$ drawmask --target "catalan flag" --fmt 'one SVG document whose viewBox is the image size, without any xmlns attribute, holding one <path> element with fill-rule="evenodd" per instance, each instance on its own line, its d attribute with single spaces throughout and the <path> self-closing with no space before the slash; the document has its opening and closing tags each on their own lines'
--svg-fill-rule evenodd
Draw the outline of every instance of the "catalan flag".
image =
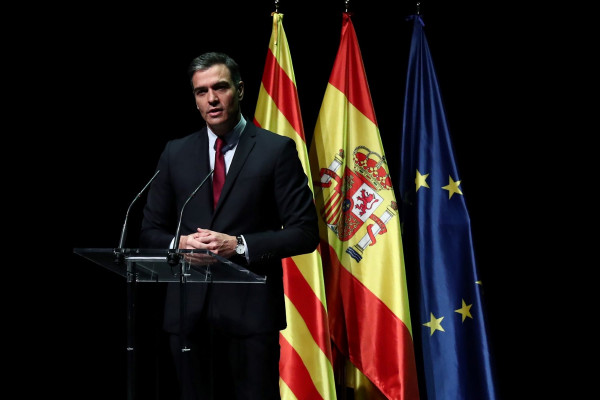
<svg viewBox="0 0 600 400">
<path fill-rule="evenodd" d="M 280 363 L 280 390 L 282 400 L 302 399 L 303 400 L 336 399 L 326 301 L 325 290 L 321 258 L 318 249 L 311 253 L 282 260 L 288 326 L 280 335 L 281 354 Z M 309 178 L 309 186 L 313 189 L 303 125 L 291 56 L 282 22 L 283 14 L 274 12 L 273 19 L 272 32 L 254 118 L 254 124 L 295 140 L 298 154 L 304 166 L 305 172 Z"/>
<path fill-rule="evenodd" d="M 442 100 L 421 17 L 417 15 L 411 17 L 414 25 L 409 58 L 405 97 L 399 179 L 405 255 L 410 277 L 414 267 L 417 292 L 413 298 L 413 321 L 417 327 L 417 359 L 422 371 L 420 376 L 428 400 L 493 400 L 495 396 L 491 357 L 487 338 L 482 286 L 476 267 L 469 214 L 466 206 L 461 179 L 456 164 Z"/>
<path fill-rule="evenodd" d="M 345 386 L 354 387 L 354 398 L 384 398 L 398 400 L 413 400 L 419 398 L 415 360 L 398 208 L 377 123 L 361 54 L 350 13 L 344 11 L 340 44 L 318 116 L 309 156 L 314 184 L 315 198 L 320 217 L 321 254 L 324 267 L 329 318 L 333 344 L 334 362 L 337 375 L 339 366 L 351 366 L 345 375 Z M 352 367 L 369 380 L 363 385 L 359 379 L 351 380 L 347 376 L 357 376 Z"/>
</svg>

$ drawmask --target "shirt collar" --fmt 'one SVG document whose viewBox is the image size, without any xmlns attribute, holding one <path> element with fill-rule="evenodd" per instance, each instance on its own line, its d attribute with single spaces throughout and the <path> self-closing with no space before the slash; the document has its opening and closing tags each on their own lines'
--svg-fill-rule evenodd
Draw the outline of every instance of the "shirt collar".
<svg viewBox="0 0 600 400">
<path fill-rule="evenodd" d="M 242 114 L 238 123 L 231 132 L 227 133 L 224 137 L 226 144 L 222 149 L 223 154 L 224 153 L 236 147 L 239 141 L 239 139 L 246 125 L 246 121 Z M 213 133 L 207 125 L 207 129 L 209 134 L 209 145 L 214 149 L 217 136 L 214 132 Z"/>
</svg>

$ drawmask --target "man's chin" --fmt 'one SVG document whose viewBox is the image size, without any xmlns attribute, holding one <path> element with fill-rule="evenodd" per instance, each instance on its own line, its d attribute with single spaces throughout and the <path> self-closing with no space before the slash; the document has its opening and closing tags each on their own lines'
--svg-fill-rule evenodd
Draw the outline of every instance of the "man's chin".
<svg viewBox="0 0 600 400">
<path fill-rule="evenodd" d="M 207 118 L 206 122 L 213 132 L 217 134 L 223 133 L 224 134 L 231 130 L 233 127 L 230 126 L 230 122 L 223 118 Z M 220 132 L 223 131 L 225 132 Z"/>
<path fill-rule="evenodd" d="M 217 127 L 222 126 L 227 122 L 225 118 L 221 115 L 215 117 L 207 116 L 206 121 L 210 126 L 214 126 Z"/>
</svg>

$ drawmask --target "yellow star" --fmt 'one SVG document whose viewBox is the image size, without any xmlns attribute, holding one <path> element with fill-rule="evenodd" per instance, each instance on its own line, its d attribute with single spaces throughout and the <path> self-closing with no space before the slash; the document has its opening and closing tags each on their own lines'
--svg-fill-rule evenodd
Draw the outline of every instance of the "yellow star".
<svg viewBox="0 0 600 400">
<path fill-rule="evenodd" d="M 424 186 L 425 187 L 430 188 L 427 183 L 426 180 L 429 175 L 430 174 L 421 175 L 421 173 L 417 170 L 415 181 L 416 187 L 416 191 L 418 191 L 420 187 Z"/>
<path fill-rule="evenodd" d="M 422 324 L 430 328 L 430 336 L 437 330 L 444 332 L 444 330 L 441 325 L 441 321 L 445 318 L 441 317 L 436 319 L 433 314 L 434 313 L 430 313 L 431 319 L 429 322 Z"/>
<path fill-rule="evenodd" d="M 474 319 L 473 318 L 470 312 L 470 308 L 472 307 L 472 304 L 471 304 L 467 306 L 464 300 L 463 298 L 462 303 L 462 307 L 459 309 L 458 309 L 454 311 L 462 315 L 462 322 L 464 322 L 465 318 L 468 317 L 472 319 Z"/>
<path fill-rule="evenodd" d="M 449 191 L 449 198 L 450 200 L 454 193 L 463 194 L 459 188 L 458 186 L 461 184 L 461 181 L 457 181 L 455 182 L 449 175 L 449 184 L 441 188 Z"/>
</svg>

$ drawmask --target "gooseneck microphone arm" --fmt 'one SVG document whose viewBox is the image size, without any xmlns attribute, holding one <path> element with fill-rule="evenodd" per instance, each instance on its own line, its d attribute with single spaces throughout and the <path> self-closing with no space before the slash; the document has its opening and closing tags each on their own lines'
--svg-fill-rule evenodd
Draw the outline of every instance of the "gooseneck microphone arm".
<svg viewBox="0 0 600 400">
<path fill-rule="evenodd" d="M 140 198 L 143 193 L 150 185 L 156 177 L 160 172 L 158 169 L 153 176 L 144 187 L 137 195 L 133 200 L 129 206 L 126 213 L 125 220 L 123 225 L 119 243 L 118 248 L 122 250 L 126 236 L 129 213 L 134 203 Z"/>
<path fill-rule="evenodd" d="M 123 255 L 122 253 L 127 231 L 128 219 L 130 211 L 133 205 L 141 196 L 150 185 L 160 172 L 158 169 L 152 177 L 143 188 L 135 197 L 128 207 L 123 225 L 119 242 L 117 249 L 114 251 L 117 253 L 117 257 L 116 261 L 118 262 L 122 261 Z"/>
<path fill-rule="evenodd" d="M 174 266 L 178 265 L 180 260 L 180 256 L 177 252 L 180 242 L 180 232 L 183 214 L 185 208 L 189 201 L 194 197 L 197 192 L 205 183 L 208 179 L 213 173 L 214 169 L 213 168 L 186 200 L 181 209 L 180 215 L 176 231 L 174 245 L 172 249 L 170 249 L 167 258 L 169 266 Z"/>
</svg>

